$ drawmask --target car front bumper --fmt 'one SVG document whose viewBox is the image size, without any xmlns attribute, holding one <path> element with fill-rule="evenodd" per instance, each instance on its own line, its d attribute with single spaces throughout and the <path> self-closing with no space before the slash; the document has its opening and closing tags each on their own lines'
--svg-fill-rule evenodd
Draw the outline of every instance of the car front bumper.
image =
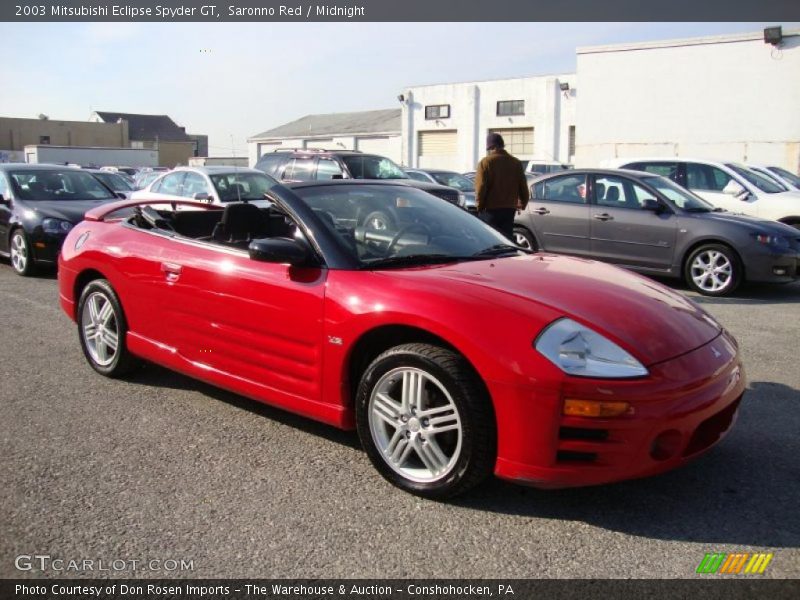
<svg viewBox="0 0 800 600">
<path fill-rule="evenodd" d="M 37 263 L 57 263 L 60 251 L 67 234 L 67 232 L 61 233 L 47 233 L 39 229 L 30 236 L 30 243 L 32 247 L 34 258 Z"/>
<path fill-rule="evenodd" d="M 769 283 L 790 283 L 800 278 L 800 252 L 789 249 L 784 250 L 772 249 L 761 247 L 752 252 L 745 254 L 745 277 L 747 281 Z"/>
<path fill-rule="evenodd" d="M 650 367 L 650 376 L 639 380 L 595 380 L 570 377 L 549 389 L 498 388 L 490 384 L 490 391 L 495 399 L 498 421 L 498 457 L 494 473 L 502 478 L 542 488 L 554 488 L 593 485 L 654 475 L 683 465 L 718 443 L 732 427 L 745 389 L 745 376 L 734 340 L 724 333 L 707 344 L 681 356 Z M 614 418 L 593 418 L 564 416 L 561 409 L 566 398 L 628 402 L 632 408 L 631 414 Z M 510 411 L 519 413 L 516 419 L 510 418 Z"/>
</svg>

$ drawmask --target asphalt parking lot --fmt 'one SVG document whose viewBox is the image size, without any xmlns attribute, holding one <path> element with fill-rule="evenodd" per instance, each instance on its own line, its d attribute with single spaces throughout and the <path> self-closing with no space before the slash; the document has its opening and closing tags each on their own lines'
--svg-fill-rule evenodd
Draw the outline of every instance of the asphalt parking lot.
<svg viewBox="0 0 800 600">
<path fill-rule="evenodd" d="M 67 560 L 192 560 L 193 572 L 121 571 L 118 576 L 265 577 L 465 577 L 488 578 L 567 577 L 691 577 L 706 552 L 774 552 L 764 577 L 800 577 L 800 462 L 800 285 L 746 287 L 731 299 L 708 299 L 691 294 L 738 338 L 750 383 L 736 429 L 720 446 L 688 467 L 654 478 L 601 487 L 545 492 L 494 481 L 449 505 L 426 501 L 402 492 L 380 479 L 359 446 L 355 433 L 343 432 L 247 400 L 150 365 L 125 382 L 99 377 L 83 359 L 74 325 L 58 308 L 55 274 L 25 279 L 14 275 L 7 262 L 0 262 L 0 378 L 0 577 L 43 576 L 38 569 L 20 573 L 14 566 L 16 556 L 40 554 Z M 64 575 L 50 569 L 45 576 Z"/>
</svg>

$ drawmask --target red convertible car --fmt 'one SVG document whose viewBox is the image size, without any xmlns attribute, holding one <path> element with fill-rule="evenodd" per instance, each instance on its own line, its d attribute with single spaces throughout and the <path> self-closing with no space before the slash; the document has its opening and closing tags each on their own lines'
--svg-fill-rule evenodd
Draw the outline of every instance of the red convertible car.
<svg viewBox="0 0 800 600">
<path fill-rule="evenodd" d="M 186 201 L 163 212 L 130 200 L 95 208 L 67 236 L 59 262 L 60 305 L 77 324 L 81 346 L 90 365 L 103 376 L 120 377 L 142 358 L 245 396 L 343 428 L 356 428 L 368 456 L 383 477 L 409 492 L 439 499 L 463 492 L 491 475 L 540 487 L 582 486 L 651 475 L 682 465 L 719 441 L 733 424 L 746 383 L 735 340 L 713 319 L 690 300 L 646 278 L 612 266 L 587 260 L 523 251 L 466 211 L 398 182 L 355 182 L 345 180 L 273 186 L 264 201 L 228 203 L 224 208 Z M 376 213 L 382 214 L 382 228 L 374 228 Z"/>
</svg>

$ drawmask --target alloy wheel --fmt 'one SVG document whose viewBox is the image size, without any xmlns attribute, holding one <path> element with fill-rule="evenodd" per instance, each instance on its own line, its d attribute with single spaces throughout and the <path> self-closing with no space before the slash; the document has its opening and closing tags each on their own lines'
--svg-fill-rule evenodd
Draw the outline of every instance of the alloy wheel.
<svg viewBox="0 0 800 600">
<path fill-rule="evenodd" d="M 531 245 L 528 240 L 526 236 L 519 232 L 514 232 L 514 241 L 516 245 L 520 247 L 525 249 L 532 250 Z"/>
<path fill-rule="evenodd" d="M 374 386 L 370 397 L 368 411 L 369 426 L 374 443 L 391 469 L 407 479 L 419 483 L 435 482 L 447 476 L 454 467 L 461 453 L 463 433 L 461 420 L 458 409 L 446 388 L 431 374 L 421 369 L 408 367 L 400 367 L 387 372 Z"/>
<path fill-rule="evenodd" d="M 28 264 L 29 256 L 27 242 L 23 233 L 17 230 L 12 237 L 11 241 L 10 254 L 12 265 L 17 273 L 25 273 Z"/>
<path fill-rule="evenodd" d="M 81 317 L 81 328 L 87 351 L 94 362 L 101 366 L 108 366 L 113 362 L 116 355 L 119 343 L 119 328 L 113 305 L 108 297 L 103 292 L 93 292 L 85 302 Z"/>
<path fill-rule="evenodd" d="M 690 267 L 690 275 L 696 286 L 700 289 L 707 292 L 719 292 L 727 287 L 731 285 L 733 276 L 733 266 L 729 258 L 723 253 L 717 250 L 709 249 L 696 255 Z"/>
</svg>

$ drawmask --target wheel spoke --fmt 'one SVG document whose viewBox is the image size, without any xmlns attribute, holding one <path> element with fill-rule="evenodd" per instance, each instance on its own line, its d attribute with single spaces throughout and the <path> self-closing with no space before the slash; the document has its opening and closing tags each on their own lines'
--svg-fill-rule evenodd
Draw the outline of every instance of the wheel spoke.
<svg viewBox="0 0 800 600">
<path fill-rule="evenodd" d="M 113 308 L 110 301 L 106 300 L 102 307 L 98 312 L 98 317 L 101 323 L 106 327 L 113 314 Z"/>
<path fill-rule="evenodd" d="M 437 435 L 444 432 L 460 429 L 460 423 L 454 407 L 451 407 L 454 412 L 442 416 L 430 419 L 429 426 L 426 431 L 433 435 Z"/>
<path fill-rule="evenodd" d="M 93 323 L 99 323 L 99 309 L 98 305 L 99 301 L 97 295 L 93 295 L 90 299 L 88 303 L 89 310 L 91 319 Z"/>
<path fill-rule="evenodd" d="M 432 475 L 436 475 L 443 470 L 447 463 L 447 458 L 439 448 L 438 453 L 429 442 L 424 442 L 418 438 L 414 439 L 414 449 L 422 462 Z"/>
<path fill-rule="evenodd" d="M 107 329 L 106 328 L 103 338 L 105 345 L 110 349 L 112 354 L 115 352 L 118 344 L 118 337 L 116 333 Z"/>
<path fill-rule="evenodd" d="M 399 419 L 402 409 L 401 405 L 384 393 L 378 393 L 373 402 L 373 409 L 377 415 L 383 418 L 392 424 L 396 424 L 397 419 Z"/>
<path fill-rule="evenodd" d="M 420 402 L 422 401 L 423 385 L 424 382 L 421 373 L 414 371 L 404 371 L 402 382 L 402 411 L 409 412 L 412 407 L 420 407 Z"/>
</svg>

